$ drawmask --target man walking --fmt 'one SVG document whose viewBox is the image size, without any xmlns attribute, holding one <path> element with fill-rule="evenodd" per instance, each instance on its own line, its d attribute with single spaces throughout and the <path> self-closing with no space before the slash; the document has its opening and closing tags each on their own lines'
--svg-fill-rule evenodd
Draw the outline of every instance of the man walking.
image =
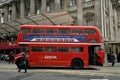
<svg viewBox="0 0 120 80">
<path fill-rule="evenodd" d="M 27 72 L 27 68 L 26 59 L 26 55 L 23 51 L 22 57 L 21 57 L 18 65 L 19 65 L 18 69 L 19 68 L 18 72 L 19 72 L 23 69 L 24 69 L 26 74 Z"/>
<path fill-rule="evenodd" d="M 111 61 L 113 67 L 115 63 L 115 55 L 113 51 L 111 54 Z"/>
</svg>

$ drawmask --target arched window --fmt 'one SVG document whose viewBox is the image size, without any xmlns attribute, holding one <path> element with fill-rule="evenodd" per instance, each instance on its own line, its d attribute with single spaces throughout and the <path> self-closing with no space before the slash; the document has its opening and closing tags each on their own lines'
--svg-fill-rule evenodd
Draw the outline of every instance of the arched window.
<svg viewBox="0 0 120 80">
<path fill-rule="evenodd" d="M 90 12 L 88 13 L 86 13 L 85 17 L 87 25 L 95 25 L 95 14 Z"/>
</svg>

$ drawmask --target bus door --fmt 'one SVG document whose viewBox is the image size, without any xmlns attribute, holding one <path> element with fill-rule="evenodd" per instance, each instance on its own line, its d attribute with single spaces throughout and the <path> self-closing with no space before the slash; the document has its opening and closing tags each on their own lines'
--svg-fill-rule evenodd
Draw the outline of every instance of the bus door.
<svg viewBox="0 0 120 80">
<path fill-rule="evenodd" d="M 88 47 L 89 59 L 89 64 L 92 65 L 97 65 L 98 64 L 97 60 L 98 60 L 97 54 L 100 48 L 100 45 L 92 45 L 94 46 L 90 46 Z"/>
<path fill-rule="evenodd" d="M 88 48 L 88 52 L 89 58 L 88 56 L 89 61 L 89 65 L 95 65 L 96 63 L 96 57 L 95 50 L 95 46 L 89 46 Z"/>
</svg>

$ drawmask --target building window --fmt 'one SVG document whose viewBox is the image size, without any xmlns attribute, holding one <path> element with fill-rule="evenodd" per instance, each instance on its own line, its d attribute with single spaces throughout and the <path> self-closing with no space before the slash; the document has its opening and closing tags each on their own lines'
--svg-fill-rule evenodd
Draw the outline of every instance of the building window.
<svg viewBox="0 0 120 80">
<path fill-rule="evenodd" d="M 93 0 L 85 0 L 85 2 L 91 1 Z"/>
<path fill-rule="evenodd" d="M 90 26 L 94 25 L 94 20 L 90 19 L 92 20 L 86 20 L 87 24 L 88 25 L 92 25 Z"/>
<path fill-rule="evenodd" d="M 85 16 L 87 25 L 92 25 L 90 26 L 95 25 L 95 14 L 93 13 L 87 13 Z"/>
<path fill-rule="evenodd" d="M 50 12 L 50 0 L 48 0 L 46 4 L 47 4 L 46 9 L 47 12 Z"/>
<path fill-rule="evenodd" d="M 2 13 L 1 16 L 1 23 L 5 23 L 4 22 L 5 13 Z"/>
<path fill-rule="evenodd" d="M 30 0 L 25 0 L 25 16 L 30 16 Z"/>
<path fill-rule="evenodd" d="M 47 12 L 50 12 L 50 6 L 47 6 Z"/>
<path fill-rule="evenodd" d="M 35 0 L 35 14 L 40 14 L 40 6 L 41 8 L 40 4 L 41 6 L 41 1 L 39 0 Z"/>
<path fill-rule="evenodd" d="M 16 17 L 19 18 L 20 18 L 20 2 L 16 2 L 16 13 L 17 11 Z"/>
<path fill-rule="evenodd" d="M 77 1 L 76 3 L 76 0 L 70 0 L 70 6 L 72 6 L 76 5 Z"/>
<path fill-rule="evenodd" d="M 9 14 L 8 17 L 8 21 L 10 21 L 11 20 L 11 16 L 12 12 L 10 9 L 8 13 Z"/>
<path fill-rule="evenodd" d="M 63 2 L 65 1 L 61 0 L 60 1 L 60 9 L 64 8 L 63 7 Z"/>
</svg>

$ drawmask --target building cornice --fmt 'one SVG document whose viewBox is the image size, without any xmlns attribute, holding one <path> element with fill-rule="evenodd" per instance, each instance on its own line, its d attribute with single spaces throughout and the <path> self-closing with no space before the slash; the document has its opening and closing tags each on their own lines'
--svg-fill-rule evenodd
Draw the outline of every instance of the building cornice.
<svg viewBox="0 0 120 80">
<path fill-rule="evenodd" d="M 16 1 L 14 0 L 4 0 L 0 7 L 2 7 L 6 5 L 9 5 L 12 1 Z"/>
</svg>

